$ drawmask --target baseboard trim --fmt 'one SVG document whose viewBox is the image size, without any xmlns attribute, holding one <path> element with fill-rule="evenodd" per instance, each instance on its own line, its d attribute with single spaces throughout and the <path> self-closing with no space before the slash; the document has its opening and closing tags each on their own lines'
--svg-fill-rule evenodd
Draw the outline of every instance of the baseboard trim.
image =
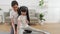
<svg viewBox="0 0 60 34">
<path fill-rule="evenodd" d="M 54 21 L 45 21 L 45 23 L 58 23 L 60 22 Z"/>
</svg>

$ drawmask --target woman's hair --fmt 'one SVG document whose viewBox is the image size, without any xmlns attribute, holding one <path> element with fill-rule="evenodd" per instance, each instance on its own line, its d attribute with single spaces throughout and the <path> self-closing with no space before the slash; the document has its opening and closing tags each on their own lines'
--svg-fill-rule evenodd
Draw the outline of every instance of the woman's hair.
<svg viewBox="0 0 60 34">
<path fill-rule="evenodd" d="M 12 8 L 14 5 L 18 5 L 18 2 L 16 1 L 12 1 L 11 4 Z"/>
</svg>

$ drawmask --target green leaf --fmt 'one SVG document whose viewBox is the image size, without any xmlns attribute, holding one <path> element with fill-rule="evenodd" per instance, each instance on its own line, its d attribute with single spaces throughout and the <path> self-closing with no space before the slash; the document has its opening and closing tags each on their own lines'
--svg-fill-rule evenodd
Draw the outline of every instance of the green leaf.
<svg viewBox="0 0 60 34">
<path fill-rule="evenodd" d="M 40 16 L 40 20 L 44 20 L 44 21 L 46 20 L 42 17 L 44 17 L 43 13 L 40 13 L 39 18 Z"/>
<path fill-rule="evenodd" d="M 43 6 L 44 2 L 44 0 L 40 0 L 42 1 L 39 1 L 39 6 Z"/>
</svg>

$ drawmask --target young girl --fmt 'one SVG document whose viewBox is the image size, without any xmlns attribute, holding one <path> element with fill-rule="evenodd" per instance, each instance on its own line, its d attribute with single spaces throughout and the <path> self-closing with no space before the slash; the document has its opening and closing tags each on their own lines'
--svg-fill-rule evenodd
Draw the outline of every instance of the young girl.
<svg viewBox="0 0 60 34">
<path fill-rule="evenodd" d="M 18 30 L 19 30 L 18 32 L 19 34 L 23 34 L 24 29 L 23 28 L 29 25 L 26 24 L 28 23 L 26 17 L 26 12 L 22 10 L 21 13 L 21 14 L 18 18 Z"/>
<path fill-rule="evenodd" d="M 22 6 L 18 9 L 18 13 L 19 17 L 21 14 L 21 10 L 24 9 L 26 12 L 26 16 L 28 21 L 29 21 L 28 25 L 30 26 L 30 22 L 29 13 L 28 7 L 24 6 Z M 31 33 L 33 31 L 29 30 L 23 30 L 27 33 Z"/>
<path fill-rule="evenodd" d="M 26 11 L 23 7 L 21 10 L 21 14 L 18 18 L 18 29 L 17 27 L 18 33 L 16 34 L 23 34 L 24 30 L 29 30 L 41 32 L 37 29 L 33 28 L 27 24 L 29 23 L 26 16 Z"/>
</svg>

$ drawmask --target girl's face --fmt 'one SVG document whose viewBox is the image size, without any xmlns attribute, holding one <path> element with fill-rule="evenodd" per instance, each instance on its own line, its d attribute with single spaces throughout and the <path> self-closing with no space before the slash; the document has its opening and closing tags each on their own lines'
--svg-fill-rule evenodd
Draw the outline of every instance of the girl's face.
<svg viewBox="0 0 60 34">
<path fill-rule="evenodd" d="M 26 12 L 21 12 L 21 15 L 26 15 Z"/>
</svg>

